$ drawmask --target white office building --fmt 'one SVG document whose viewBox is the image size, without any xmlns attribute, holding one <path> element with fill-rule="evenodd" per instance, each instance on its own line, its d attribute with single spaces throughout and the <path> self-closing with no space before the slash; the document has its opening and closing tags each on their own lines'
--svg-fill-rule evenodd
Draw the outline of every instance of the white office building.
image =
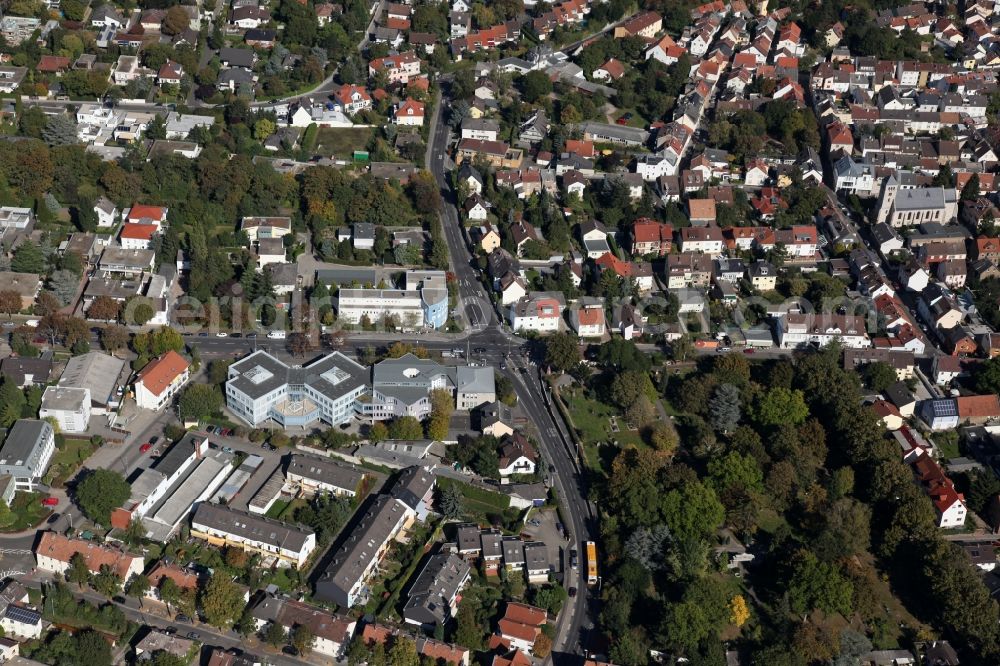
<svg viewBox="0 0 1000 666">
<path fill-rule="evenodd" d="M 72 433 L 81 433 L 88 429 L 91 412 L 91 395 L 88 388 L 76 388 L 48 386 L 43 394 L 39 414 L 40 419 L 54 418 L 61 432 Z"/>
<path fill-rule="evenodd" d="M 238 417 L 254 427 L 272 418 L 283 426 L 306 426 L 320 420 L 332 425 L 347 423 L 353 417 L 355 401 L 366 393 L 369 370 L 337 351 L 306 366 L 289 366 L 262 350 L 254 353 L 230 366 L 226 388 L 227 407 Z"/>
<path fill-rule="evenodd" d="M 14 477 L 16 490 L 33 492 L 47 470 L 55 449 L 53 428 L 47 421 L 22 418 L 14 424 L 0 448 L 0 476 L 7 475 Z"/>
</svg>

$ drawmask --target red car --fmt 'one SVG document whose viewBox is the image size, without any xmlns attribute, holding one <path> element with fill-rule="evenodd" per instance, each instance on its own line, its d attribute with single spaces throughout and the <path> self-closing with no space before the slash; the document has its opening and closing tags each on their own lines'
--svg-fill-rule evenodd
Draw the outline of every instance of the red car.
<svg viewBox="0 0 1000 666">
<path fill-rule="evenodd" d="M 58 499 L 54 497 L 47 497 L 42 500 L 42 504 L 45 506 L 58 506 Z"/>
<path fill-rule="evenodd" d="M 144 443 L 144 444 L 140 446 L 140 451 L 141 453 L 145 453 L 149 451 L 152 447 L 152 443 Z"/>
<path fill-rule="evenodd" d="M 745 354 L 754 354 L 755 352 L 755 350 L 751 348 L 747 348 L 742 352 Z"/>
</svg>

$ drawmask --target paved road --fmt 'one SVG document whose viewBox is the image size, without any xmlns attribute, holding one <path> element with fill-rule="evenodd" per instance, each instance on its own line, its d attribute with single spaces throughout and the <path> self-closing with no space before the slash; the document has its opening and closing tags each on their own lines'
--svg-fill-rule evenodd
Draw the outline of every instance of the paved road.
<svg viewBox="0 0 1000 666">
<path fill-rule="evenodd" d="M 246 638 L 232 631 L 223 631 L 199 622 L 192 624 L 179 623 L 166 617 L 165 607 L 154 601 L 144 601 L 144 606 L 140 606 L 138 600 L 129 598 L 123 603 L 114 602 L 88 589 L 81 590 L 76 586 L 69 586 L 75 597 L 97 605 L 111 603 L 120 608 L 128 619 L 144 626 L 165 629 L 172 627 L 176 629 L 179 636 L 185 637 L 191 632 L 195 632 L 202 645 L 244 650 L 265 658 L 267 663 L 279 666 L 301 666 L 312 662 L 276 653 L 264 646 L 254 637 Z M 40 588 L 43 583 L 53 579 L 41 573 L 24 577 L 22 582 L 31 587 Z"/>
<path fill-rule="evenodd" d="M 509 348 L 516 347 L 519 351 L 523 343 L 505 330 L 471 264 L 472 256 L 465 242 L 453 195 L 448 185 L 446 170 L 450 164 L 447 157 L 449 130 L 441 111 L 447 104 L 447 97 L 443 96 L 432 117 L 425 164 L 433 174 L 445 199 L 441 218 L 445 238 L 448 243 L 451 267 L 459 283 L 459 295 L 465 310 L 470 313 L 471 332 L 468 337 L 468 345 L 486 350 L 484 357 L 498 369 Z M 572 538 L 579 542 L 591 539 L 591 513 L 575 456 L 565 438 L 565 427 L 560 418 L 553 419 L 546 406 L 545 390 L 539 381 L 536 368 L 517 354 L 512 354 L 507 374 L 511 377 L 521 406 L 537 429 L 540 442 L 550 464 L 553 480 L 561 501 Z M 562 661 L 563 656 L 582 654 L 582 632 L 592 626 L 589 616 L 588 591 L 582 575 L 567 568 L 566 585 L 578 589 L 577 596 L 568 600 L 558 621 L 552 660 Z"/>
</svg>

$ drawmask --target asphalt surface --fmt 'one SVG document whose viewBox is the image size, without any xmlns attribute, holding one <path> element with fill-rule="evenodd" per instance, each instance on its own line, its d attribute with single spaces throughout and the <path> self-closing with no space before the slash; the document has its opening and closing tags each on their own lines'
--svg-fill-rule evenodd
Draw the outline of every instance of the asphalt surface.
<svg viewBox="0 0 1000 666">
<path fill-rule="evenodd" d="M 198 641 L 204 645 L 244 651 L 266 658 L 268 664 L 283 666 L 300 666 L 311 662 L 295 658 L 276 652 L 265 646 L 254 637 L 246 638 L 233 631 L 223 631 L 201 622 L 181 623 L 166 617 L 165 606 L 155 601 L 145 600 L 141 606 L 137 599 L 127 597 L 124 603 L 113 601 L 87 588 L 80 590 L 75 584 L 68 587 L 77 599 L 85 600 L 96 605 L 111 603 L 120 608 L 128 619 L 139 624 L 152 628 L 164 629 L 173 628 L 178 636 L 186 638 L 192 632 L 197 635 L 191 639 Z M 22 582 L 31 587 L 40 588 L 43 582 L 54 580 L 46 575 L 32 575 L 24 578 Z"/>
<path fill-rule="evenodd" d="M 454 199 L 447 180 L 449 130 L 442 110 L 448 103 L 443 95 L 432 117 L 425 164 L 435 177 L 444 199 L 441 217 L 444 235 L 448 245 L 451 267 L 459 283 L 459 310 L 468 314 L 470 328 L 466 345 L 485 350 L 481 355 L 489 364 L 500 369 L 510 349 L 522 350 L 523 341 L 505 330 L 472 266 L 472 255 L 463 237 L 462 227 Z M 519 353 L 511 353 L 505 372 L 511 377 L 522 409 L 537 429 L 541 447 L 546 455 L 571 537 L 571 542 L 581 543 L 591 538 L 592 516 L 575 452 L 571 447 L 561 418 L 554 418 L 547 404 L 548 398 L 540 380 L 537 367 Z M 578 588 L 577 596 L 568 599 L 559 618 L 551 658 L 553 662 L 576 661 L 575 655 L 582 654 L 583 632 L 594 626 L 589 616 L 590 596 L 582 572 L 566 568 L 565 586 Z"/>
</svg>

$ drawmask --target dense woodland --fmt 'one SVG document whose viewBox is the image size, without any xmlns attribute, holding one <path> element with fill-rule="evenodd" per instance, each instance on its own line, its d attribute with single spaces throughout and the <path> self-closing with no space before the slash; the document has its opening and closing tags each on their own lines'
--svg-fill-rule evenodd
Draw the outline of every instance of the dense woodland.
<svg viewBox="0 0 1000 666">
<path fill-rule="evenodd" d="M 604 571 L 600 624 L 613 662 L 625 666 L 646 665 L 650 647 L 686 656 L 692 664 L 722 664 L 723 642 L 747 652 L 758 665 L 855 664 L 857 656 L 874 648 L 912 647 L 914 641 L 948 637 L 964 650 L 963 663 L 991 664 L 1000 659 L 999 609 L 963 551 L 944 540 L 936 527 L 933 507 L 901 459 L 897 445 L 862 404 L 860 375 L 843 369 L 837 347 L 787 360 L 752 364 L 740 353 L 703 359 L 687 374 L 650 374 L 650 362 L 629 343 L 619 343 L 599 354 L 597 374 L 584 379 L 589 391 L 611 404 L 640 394 L 662 397 L 676 414 L 677 436 L 664 436 L 662 424 L 646 435 L 648 448 L 601 449 L 603 472 L 593 472 L 591 495 L 600 505 Z M 755 556 L 741 579 L 726 571 L 722 553 L 739 538 Z M 552 349 L 548 361 L 568 367 L 575 360 L 568 349 Z M 971 478 L 981 496 L 989 480 Z M 574 365 L 570 371 L 582 379 L 590 371 Z"/>
</svg>

